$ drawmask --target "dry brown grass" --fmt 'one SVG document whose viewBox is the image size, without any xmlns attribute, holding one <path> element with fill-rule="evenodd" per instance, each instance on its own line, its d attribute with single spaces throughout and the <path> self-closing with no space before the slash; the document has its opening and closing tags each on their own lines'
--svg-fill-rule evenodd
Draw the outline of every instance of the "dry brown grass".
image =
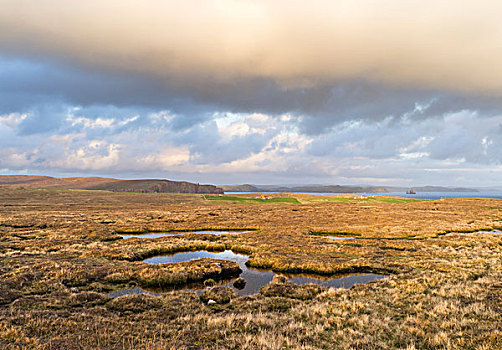
<svg viewBox="0 0 502 350">
<path fill-rule="evenodd" d="M 75 191 L 10 190 L 0 188 L 0 348 L 79 349 L 203 349 L 333 349 L 501 349 L 502 342 L 502 235 L 475 232 L 481 229 L 502 227 L 502 201 L 489 199 L 461 199 L 406 203 L 316 203 L 300 197 L 302 204 L 269 204 L 265 206 L 212 203 L 194 195 L 140 194 Z M 219 279 L 232 272 L 236 264 L 229 262 L 202 260 L 176 265 L 146 266 L 138 260 L 155 255 L 195 249 L 220 250 L 229 249 L 251 255 L 250 265 L 288 272 L 314 272 L 324 274 L 352 271 L 388 272 L 390 278 L 345 290 L 320 290 L 314 287 L 298 287 L 282 283 L 267 286 L 260 294 L 249 297 L 232 298 L 228 304 L 204 305 L 195 293 L 179 290 L 155 296 L 127 296 L 110 300 L 108 292 L 137 285 L 160 286 L 212 278 Z M 242 235 L 220 236 L 183 235 L 152 240 L 119 240 L 116 231 L 179 230 L 208 228 L 225 229 L 234 228 L 258 228 Z M 358 235 L 355 240 L 334 241 L 311 232 L 350 232 Z"/>
</svg>

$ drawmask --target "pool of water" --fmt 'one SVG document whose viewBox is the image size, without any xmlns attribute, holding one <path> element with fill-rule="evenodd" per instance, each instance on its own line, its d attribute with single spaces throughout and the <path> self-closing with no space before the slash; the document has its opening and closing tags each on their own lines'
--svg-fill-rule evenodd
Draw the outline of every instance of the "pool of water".
<svg viewBox="0 0 502 350">
<path fill-rule="evenodd" d="M 138 287 L 133 288 L 125 289 L 124 289 L 109 293 L 108 292 L 108 297 L 115 298 L 126 295 L 144 294 L 147 295 L 155 296 L 159 296 L 162 294 L 154 292 L 145 290 Z"/>
<path fill-rule="evenodd" d="M 261 287 L 271 282 L 276 273 L 266 270 L 247 268 L 246 263 L 250 256 L 235 253 L 230 250 L 226 250 L 222 252 L 197 251 L 177 253 L 172 255 L 154 257 L 144 260 L 145 263 L 150 264 L 177 263 L 203 258 L 210 258 L 237 262 L 242 271 L 240 276 L 246 280 L 246 284 L 244 288 L 238 289 L 233 286 L 234 279 L 220 281 L 218 284 L 232 288 L 241 296 L 254 294 L 258 293 Z M 313 283 L 327 288 L 331 287 L 336 288 L 349 288 L 355 284 L 368 282 L 385 278 L 383 275 L 371 274 L 354 274 L 336 278 L 329 278 L 311 275 L 290 275 L 289 280 L 294 283 L 299 284 L 304 284 Z M 197 290 L 202 290 L 204 286 L 200 284 L 190 286 L 184 289 Z"/>
<path fill-rule="evenodd" d="M 180 236 L 188 234 L 201 234 L 216 235 L 216 236 L 228 234 L 235 235 L 249 232 L 251 231 L 191 231 L 187 232 L 154 232 L 148 233 L 126 234 L 118 234 L 124 239 L 136 238 L 145 239 L 153 239 L 163 237 L 176 236 Z"/>
<path fill-rule="evenodd" d="M 464 234 L 502 234 L 502 231 L 497 229 L 493 229 L 492 231 L 484 231 L 468 232 Z M 453 231 L 448 234 L 463 234 L 463 232 L 458 232 Z"/>
<path fill-rule="evenodd" d="M 498 234 L 502 234 L 502 231 L 500 230 L 495 229 L 491 231 L 481 231 L 477 233 L 485 233 Z"/>
<path fill-rule="evenodd" d="M 291 277 L 290 280 L 292 282 L 300 285 L 313 283 L 321 286 L 327 288 L 349 288 L 356 284 L 366 283 L 377 280 L 385 278 L 386 277 L 382 275 L 372 274 L 352 274 L 344 277 L 336 278 L 314 278 L 309 276 L 305 276 Z"/>
<path fill-rule="evenodd" d="M 334 236 L 328 235 L 330 236 L 323 236 L 330 239 L 340 240 L 349 239 L 355 239 L 355 237 L 347 236 Z"/>
</svg>

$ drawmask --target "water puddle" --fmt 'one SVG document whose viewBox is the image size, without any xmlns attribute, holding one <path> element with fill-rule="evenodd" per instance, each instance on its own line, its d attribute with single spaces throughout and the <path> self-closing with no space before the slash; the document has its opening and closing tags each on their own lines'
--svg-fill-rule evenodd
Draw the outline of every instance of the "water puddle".
<svg viewBox="0 0 502 350">
<path fill-rule="evenodd" d="M 136 288 L 124 289 L 113 292 L 107 294 L 107 296 L 111 298 L 115 298 L 120 297 L 126 295 L 130 295 L 143 294 L 153 296 L 159 296 L 162 294 L 145 290 L 138 287 L 134 287 Z"/>
<path fill-rule="evenodd" d="M 273 271 L 249 268 L 245 264 L 249 256 L 235 253 L 230 250 L 226 250 L 222 252 L 197 251 L 177 253 L 173 255 L 152 257 L 143 261 L 148 264 L 178 263 L 203 258 L 208 258 L 233 261 L 237 262 L 242 271 L 239 277 L 245 278 L 246 282 L 245 286 L 239 290 L 232 285 L 236 278 L 219 281 L 218 285 L 226 286 L 234 289 L 239 296 L 251 295 L 258 293 L 261 287 L 271 282 L 275 274 Z M 355 284 L 368 282 L 385 278 L 383 275 L 371 274 L 353 274 L 337 278 L 332 278 L 310 275 L 289 275 L 289 281 L 299 285 L 311 283 L 319 285 L 328 288 L 349 288 Z M 200 283 L 189 286 L 181 287 L 185 289 L 200 291 L 204 290 L 204 285 Z"/>
<path fill-rule="evenodd" d="M 314 278 L 309 276 L 305 276 L 291 277 L 290 280 L 292 282 L 300 285 L 313 283 L 321 286 L 327 288 L 349 288 L 356 284 L 362 284 L 381 279 L 386 277 L 382 275 L 372 274 L 352 274 L 344 277 L 336 278 Z"/>
<path fill-rule="evenodd" d="M 355 237 L 347 236 L 322 236 L 330 239 L 340 240 L 349 239 L 355 239 Z"/>
<path fill-rule="evenodd" d="M 494 229 L 490 231 L 486 230 L 478 231 L 458 232 L 454 231 L 450 232 L 447 233 L 452 234 L 502 234 L 502 231 L 497 229 Z"/>
<path fill-rule="evenodd" d="M 188 234 L 195 234 L 216 235 L 216 236 L 229 234 L 234 235 L 251 232 L 252 231 L 190 231 L 176 232 L 168 231 L 166 232 L 155 232 L 147 233 L 125 234 L 120 234 L 118 235 L 124 239 L 136 238 L 145 239 L 153 239 L 163 237 L 178 236 L 182 236 Z"/>
</svg>

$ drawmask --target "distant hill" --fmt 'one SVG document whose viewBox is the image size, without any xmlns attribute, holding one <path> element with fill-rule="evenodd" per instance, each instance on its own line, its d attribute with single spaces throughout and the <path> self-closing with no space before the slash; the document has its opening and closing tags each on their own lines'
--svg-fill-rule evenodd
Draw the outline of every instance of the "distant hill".
<svg viewBox="0 0 502 350">
<path fill-rule="evenodd" d="M 423 187 L 418 187 L 414 188 L 415 191 L 420 192 L 480 192 L 476 189 L 468 188 L 456 187 L 452 187 L 432 186 L 421 186 Z"/>
<path fill-rule="evenodd" d="M 121 181 L 116 179 L 96 177 L 81 177 L 57 178 L 46 176 L 15 175 L 14 175 L 0 175 L 0 186 L 9 186 L 29 188 L 48 188 L 71 189 L 88 189 L 89 187 Z"/>
<path fill-rule="evenodd" d="M 425 192 L 479 192 L 479 190 L 478 189 L 458 187 L 433 186 L 419 186 L 415 187 L 411 187 L 416 193 Z M 388 192 L 400 192 L 405 191 L 410 189 L 411 188 L 399 187 L 387 187 Z"/>
<path fill-rule="evenodd" d="M 347 186 L 335 185 L 321 186 L 317 185 L 313 186 L 295 186 L 291 187 L 281 186 L 276 187 L 267 185 L 268 186 L 253 185 L 245 184 L 247 185 L 222 186 L 226 192 L 300 192 L 323 193 L 384 193 L 389 192 L 383 187 L 378 187 L 370 186 L 366 187 L 360 186 Z"/>
<path fill-rule="evenodd" d="M 4 175 L 0 176 L 0 185 L 7 185 L 26 184 L 43 181 L 46 180 L 53 179 L 53 178 L 46 176 L 39 176 L 19 175 Z"/>
<path fill-rule="evenodd" d="M 252 185 L 248 184 L 245 184 L 241 185 L 231 185 L 219 186 L 225 190 L 223 191 L 234 192 L 264 192 L 264 190 Z"/>
<path fill-rule="evenodd" d="M 63 189 L 102 190 L 121 192 L 163 193 L 189 193 L 212 194 L 222 194 L 224 189 L 211 185 L 203 185 L 187 182 L 182 182 L 158 179 L 130 180 L 123 180 L 110 178 L 92 177 L 57 178 L 45 176 L 13 175 L 0 175 L 0 187 L 46 188 Z"/>
<path fill-rule="evenodd" d="M 227 192 L 299 192 L 322 193 L 372 193 L 405 192 L 410 189 L 405 187 L 371 186 L 354 186 L 332 185 L 315 185 L 293 186 L 254 185 L 248 184 L 242 185 L 232 185 L 220 186 Z M 470 188 L 456 187 L 432 186 L 419 186 L 417 187 L 412 187 L 416 193 L 427 192 L 479 192 L 479 190 Z"/>
<path fill-rule="evenodd" d="M 187 182 L 183 182 L 155 179 L 153 180 L 124 180 L 90 187 L 86 189 L 101 190 L 107 190 L 117 192 L 131 192 L 154 193 L 187 193 L 210 194 L 222 194 L 224 193 L 223 189 L 212 185 L 203 185 Z"/>
</svg>

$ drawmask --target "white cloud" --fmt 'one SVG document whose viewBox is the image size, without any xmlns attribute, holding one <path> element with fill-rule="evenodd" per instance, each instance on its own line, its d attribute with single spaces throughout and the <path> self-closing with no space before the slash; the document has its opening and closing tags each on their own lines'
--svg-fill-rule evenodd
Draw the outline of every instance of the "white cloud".
<svg viewBox="0 0 502 350">
<path fill-rule="evenodd" d="M 73 127 L 77 126 L 81 126 L 88 129 L 92 129 L 101 128 L 103 129 L 115 127 L 122 127 L 137 120 L 140 117 L 134 116 L 129 118 L 121 119 L 123 120 L 118 120 L 114 118 L 101 118 L 99 117 L 94 119 L 80 116 L 81 117 L 77 117 L 70 113 L 66 118 L 66 119 Z"/>
<path fill-rule="evenodd" d="M 23 152 L 23 151 L 13 148 L 8 148 L 4 149 L 0 149 L 0 154 L 1 162 L 2 166 L 11 169 L 23 168 L 27 166 L 31 165 L 31 162 L 28 151 Z"/>
<path fill-rule="evenodd" d="M 12 129 L 15 129 L 20 122 L 21 122 L 28 117 L 27 116 L 26 114 L 12 113 L 4 115 L 0 115 L 0 125 L 3 125 L 8 127 Z"/>
<path fill-rule="evenodd" d="M 70 169 L 74 170 L 78 169 L 85 170 L 106 170 L 114 167 L 119 163 L 120 146 L 116 144 L 108 144 L 103 141 L 93 141 L 95 140 L 87 142 L 89 143 L 75 150 L 69 150 L 64 153 L 61 158 L 48 161 L 45 166 L 63 169 Z"/>
<path fill-rule="evenodd" d="M 300 126 L 304 119 L 287 115 L 273 116 L 262 113 L 214 114 L 212 119 L 204 120 L 180 130 L 173 125 L 176 116 L 163 111 L 137 115 L 114 110 L 113 113 L 89 117 L 82 113 L 76 118 L 65 116 L 58 128 L 50 136 L 45 133 L 25 135 L 17 132 L 17 127 L 4 126 L 1 130 L 3 137 L 0 147 L 0 166 L 10 172 L 31 170 L 37 173 L 50 171 L 101 174 L 135 174 L 140 177 L 151 177 L 154 173 L 166 178 L 172 174 L 196 181 L 224 178 L 232 182 L 253 182 L 278 179 L 283 182 L 340 183 L 358 183 L 413 184 L 418 182 L 440 184 L 452 180 L 467 185 L 493 182 L 502 162 L 502 141 L 499 136 L 502 130 L 502 116 L 479 116 L 476 112 L 466 111 L 445 114 L 440 118 L 428 118 L 420 120 L 388 118 L 379 122 L 349 121 L 336 125 L 319 136 L 303 133 Z M 15 126 L 23 117 L 19 113 L 1 117 L 2 121 Z M 476 177 L 468 177 L 469 173 L 477 173 Z M 441 178 L 441 171 L 449 177 Z M 112 117 L 118 112 L 122 117 Z"/>
<path fill-rule="evenodd" d="M 184 166 L 188 164 L 190 158 L 190 154 L 189 150 L 185 147 L 164 147 L 161 152 L 157 153 L 149 154 L 143 157 L 138 157 L 136 161 L 140 167 L 140 169 L 155 169 L 167 171 Z"/>
</svg>

